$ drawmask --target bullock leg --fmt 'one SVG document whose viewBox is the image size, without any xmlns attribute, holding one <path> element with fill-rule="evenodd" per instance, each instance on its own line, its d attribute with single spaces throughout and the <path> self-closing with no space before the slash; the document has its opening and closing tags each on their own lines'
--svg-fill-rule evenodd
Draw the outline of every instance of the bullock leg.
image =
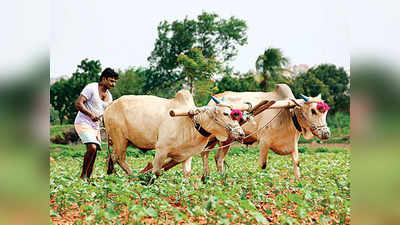
<svg viewBox="0 0 400 225">
<path fill-rule="evenodd" d="M 140 173 L 145 173 L 150 171 L 153 167 L 152 163 L 149 162 L 147 166 L 142 170 L 141 169 Z"/>
<path fill-rule="evenodd" d="M 125 172 L 127 175 L 131 175 L 132 173 L 131 169 L 129 165 L 126 161 L 126 150 L 125 150 L 123 155 L 120 157 L 119 158 L 118 163 Z"/>
<path fill-rule="evenodd" d="M 224 159 L 226 156 L 230 148 L 230 146 L 225 146 L 225 147 L 218 149 L 218 150 L 215 156 L 216 165 L 219 172 L 222 173 L 224 172 Z M 228 142 L 221 142 L 223 143 L 219 145 L 222 146 L 232 143 L 231 141 L 226 141 Z"/>
<path fill-rule="evenodd" d="M 204 182 L 207 176 L 209 176 L 210 172 L 209 168 L 208 157 L 211 150 L 215 147 L 218 142 L 218 141 L 215 137 L 213 140 L 209 141 L 209 142 L 206 147 L 206 150 L 201 153 L 203 163 L 203 167 L 204 173 L 201 179 Z"/>
<path fill-rule="evenodd" d="M 172 168 L 178 164 L 181 163 L 176 161 L 172 159 L 168 161 L 169 162 L 164 163 L 162 167 L 163 171 L 166 171 Z M 153 169 L 153 165 L 152 163 L 148 163 L 148 164 L 144 169 L 140 171 L 140 173 L 144 173 L 148 172 Z"/>
<path fill-rule="evenodd" d="M 132 174 L 132 172 L 129 165 L 126 161 L 126 152 L 128 144 L 128 142 L 126 139 L 120 140 L 116 141 L 118 140 L 113 139 L 113 150 L 114 156 L 113 154 L 111 158 L 113 161 L 113 163 L 115 163 L 113 158 L 116 158 L 116 161 L 128 176 Z"/>
<path fill-rule="evenodd" d="M 165 171 L 167 171 L 180 163 L 181 162 L 176 161 L 173 159 L 172 159 L 166 163 L 162 166 L 162 169 Z"/>
<path fill-rule="evenodd" d="M 260 156 L 259 161 L 259 165 L 261 169 L 265 169 L 267 165 L 268 155 L 269 147 L 265 142 L 261 140 L 259 146 Z"/>
<path fill-rule="evenodd" d="M 183 165 L 184 177 L 187 178 L 190 176 L 191 171 L 191 167 L 192 157 L 189 157 L 187 160 L 183 161 Z"/>
<path fill-rule="evenodd" d="M 167 153 L 166 149 L 156 149 L 156 152 L 155 157 L 152 164 L 153 164 L 152 173 L 154 173 L 157 177 L 160 176 L 161 169 L 164 164 L 165 161 L 167 157 L 166 151 Z"/>
<path fill-rule="evenodd" d="M 202 159 L 203 163 L 203 168 L 204 172 L 202 177 L 201 180 L 204 181 L 206 177 L 208 177 L 210 173 L 208 160 L 209 152 L 210 151 L 203 151 L 201 154 Z"/>
<path fill-rule="evenodd" d="M 296 179 L 298 179 L 299 181 L 300 177 L 299 162 L 299 158 L 297 146 L 296 146 L 295 150 L 291 153 L 291 157 L 293 162 L 294 167 L 294 171 Z"/>
</svg>

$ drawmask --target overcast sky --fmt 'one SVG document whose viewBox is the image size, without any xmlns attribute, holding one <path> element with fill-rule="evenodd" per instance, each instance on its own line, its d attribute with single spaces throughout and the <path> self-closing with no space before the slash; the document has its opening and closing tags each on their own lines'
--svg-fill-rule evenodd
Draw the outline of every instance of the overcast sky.
<svg viewBox="0 0 400 225">
<path fill-rule="evenodd" d="M 193 19 L 203 11 L 214 12 L 225 19 L 233 16 L 245 20 L 248 26 L 248 44 L 239 48 L 238 56 L 229 64 L 242 73 L 254 68 L 256 58 L 268 47 L 281 48 L 283 52 L 290 60 L 291 65 L 302 64 L 313 65 L 323 63 L 333 63 L 346 69 L 350 68 L 350 34 L 346 6 L 343 1 L 242 1 L 224 0 L 180 1 L 171 0 L 167 1 L 74 1 L 51 1 L 50 12 L 50 46 L 51 64 L 50 68 L 51 78 L 72 73 L 83 58 L 99 59 L 103 66 L 119 69 L 125 69 L 132 66 L 148 66 L 147 58 L 153 49 L 157 34 L 156 28 L 160 21 L 166 20 L 170 22 L 177 19 L 181 20 L 186 16 Z"/>
</svg>

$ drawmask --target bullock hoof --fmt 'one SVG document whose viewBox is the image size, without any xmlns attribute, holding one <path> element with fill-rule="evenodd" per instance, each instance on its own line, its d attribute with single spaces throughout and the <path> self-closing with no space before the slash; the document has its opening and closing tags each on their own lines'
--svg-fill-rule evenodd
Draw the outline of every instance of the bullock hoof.
<svg viewBox="0 0 400 225">
<path fill-rule="evenodd" d="M 145 185 L 149 185 L 153 184 L 156 178 L 157 178 L 154 174 L 150 172 L 145 172 L 147 173 L 143 173 L 139 174 L 138 179 L 140 180 L 140 184 Z"/>
<path fill-rule="evenodd" d="M 266 169 L 266 165 L 267 167 L 266 163 L 264 163 L 261 168 L 262 169 Z"/>
<path fill-rule="evenodd" d="M 146 181 L 143 180 L 142 179 L 141 184 L 145 186 L 153 185 L 155 181 L 156 178 L 152 177 L 150 179 Z"/>
<path fill-rule="evenodd" d="M 114 167 L 111 171 L 111 169 L 107 169 L 107 175 L 110 175 L 117 172 L 115 171 Z"/>
<path fill-rule="evenodd" d="M 203 175 L 201 178 L 201 181 L 204 183 L 202 184 L 206 184 L 209 178 L 208 177 L 208 176 Z"/>
</svg>

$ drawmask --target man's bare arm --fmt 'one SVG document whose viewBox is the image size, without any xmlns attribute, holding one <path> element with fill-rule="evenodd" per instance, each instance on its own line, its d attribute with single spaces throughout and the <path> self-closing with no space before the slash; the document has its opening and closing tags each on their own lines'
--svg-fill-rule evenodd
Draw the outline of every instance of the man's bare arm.
<svg viewBox="0 0 400 225">
<path fill-rule="evenodd" d="M 74 104 L 76 109 L 81 112 L 87 115 L 91 120 L 95 121 L 100 120 L 101 116 L 98 116 L 88 110 L 84 104 L 87 100 L 86 96 L 80 95 L 79 96 L 75 102 Z"/>
</svg>

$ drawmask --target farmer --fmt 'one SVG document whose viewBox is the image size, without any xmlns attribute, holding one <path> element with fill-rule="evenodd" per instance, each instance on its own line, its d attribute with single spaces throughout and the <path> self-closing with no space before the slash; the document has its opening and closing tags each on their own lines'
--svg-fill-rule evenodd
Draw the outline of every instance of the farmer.
<svg viewBox="0 0 400 225">
<path fill-rule="evenodd" d="M 80 178 L 84 180 L 84 177 L 90 178 L 93 170 L 93 166 L 96 158 L 97 150 L 101 150 L 100 122 L 105 109 L 112 101 L 112 94 L 108 91 L 114 87 L 119 76 L 112 68 L 106 68 L 101 74 L 100 79 L 100 83 L 94 82 L 86 85 L 75 102 L 75 108 L 79 111 L 74 122 L 75 128 L 81 140 L 86 146 L 86 153 L 84 156 L 82 172 Z"/>
</svg>

